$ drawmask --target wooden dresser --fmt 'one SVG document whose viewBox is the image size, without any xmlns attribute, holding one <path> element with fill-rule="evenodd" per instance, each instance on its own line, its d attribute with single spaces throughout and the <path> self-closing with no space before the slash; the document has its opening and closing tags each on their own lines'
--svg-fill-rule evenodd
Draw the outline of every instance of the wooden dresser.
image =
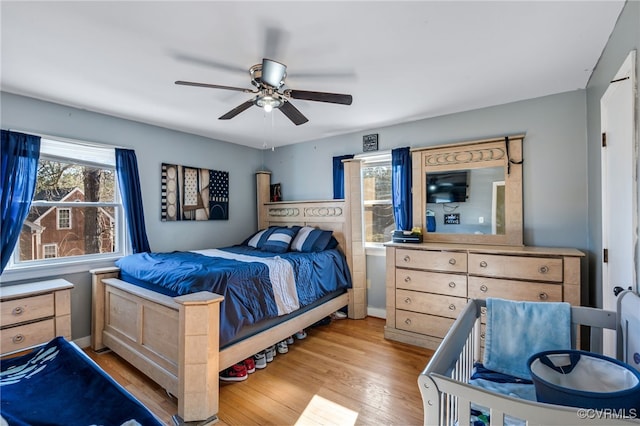
<svg viewBox="0 0 640 426">
<path fill-rule="evenodd" d="M 45 343 L 58 336 L 63 336 L 69 340 L 71 339 L 71 290 L 74 286 L 67 281 L 62 279 L 51 280 L 10 286 L 0 287 L 0 350 L 3 355 L 15 352 Z"/>
<path fill-rule="evenodd" d="M 476 298 L 497 297 L 514 300 L 543 301 L 565 301 L 575 305 L 580 305 L 580 259 L 585 255 L 578 250 L 558 248 L 497 246 L 439 243 L 407 244 L 391 243 L 386 246 L 386 317 L 385 338 L 434 349 L 437 347 L 469 299 Z"/>
</svg>

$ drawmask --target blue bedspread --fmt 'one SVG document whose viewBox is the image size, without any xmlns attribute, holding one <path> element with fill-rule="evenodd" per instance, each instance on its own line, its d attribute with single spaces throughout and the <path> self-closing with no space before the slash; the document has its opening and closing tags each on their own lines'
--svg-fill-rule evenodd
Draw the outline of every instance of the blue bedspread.
<svg viewBox="0 0 640 426">
<path fill-rule="evenodd" d="M 220 346 L 224 346 L 245 326 L 258 323 L 263 320 L 280 316 L 307 305 L 334 291 L 351 287 L 351 276 L 345 258 L 337 249 L 311 253 L 289 252 L 276 255 L 246 246 L 226 247 L 212 257 L 202 253 L 212 253 L 205 250 L 199 252 L 143 253 L 126 256 L 115 263 L 121 270 L 121 279 L 136 284 L 151 283 L 163 289 L 170 295 L 180 295 L 201 291 L 208 291 L 225 296 L 221 305 Z M 279 273 L 292 275 L 291 285 Z M 226 258 L 230 256 L 239 256 L 243 261 Z M 292 289 L 294 294 L 287 294 L 287 289 Z"/>
<path fill-rule="evenodd" d="M 155 416 L 111 378 L 107 375 L 85 354 L 61 337 L 57 337 L 44 346 L 25 355 L 0 361 L 0 411 L 3 419 L 11 426 L 36 425 L 130 425 L 158 426 L 162 424 Z"/>
</svg>

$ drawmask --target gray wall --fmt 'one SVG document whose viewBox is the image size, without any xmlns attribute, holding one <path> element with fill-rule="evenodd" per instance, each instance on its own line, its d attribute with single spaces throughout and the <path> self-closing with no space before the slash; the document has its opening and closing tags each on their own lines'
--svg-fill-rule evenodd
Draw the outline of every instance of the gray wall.
<svg viewBox="0 0 640 426">
<path fill-rule="evenodd" d="M 135 149 L 138 160 L 147 232 L 152 251 L 164 251 L 209 248 L 235 244 L 255 230 L 257 221 L 255 209 L 255 171 L 261 168 L 263 153 L 259 150 L 94 113 L 2 92 L 0 96 L 2 128 L 101 143 Z M 162 162 L 211 169 L 229 171 L 230 210 L 229 221 L 160 222 L 160 172 Z M 90 277 L 88 272 L 60 276 L 76 285 L 72 293 L 72 334 L 74 339 L 90 335 Z"/>
<path fill-rule="evenodd" d="M 370 133 L 379 133 L 379 147 L 381 151 L 403 146 L 420 147 L 477 139 L 524 133 L 524 164 L 525 244 L 532 245 L 587 248 L 587 228 L 586 141 L 585 137 L 586 121 L 585 90 L 580 90 L 550 96 L 408 123 L 279 148 L 266 153 L 265 163 L 272 172 L 273 181 L 282 183 L 283 199 L 332 199 L 332 156 L 362 153 L 362 135 Z"/>
<path fill-rule="evenodd" d="M 602 285 L 602 252 L 601 223 L 602 219 L 601 176 L 601 149 L 600 100 L 611 81 L 631 50 L 636 50 L 636 79 L 640 70 L 640 2 L 636 0 L 627 2 L 622 12 L 587 86 L 587 105 L 588 173 L 587 180 L 588 184 L 589 242 L 589 268 L 592 300 L 595 306 L 602 307 L 601 289 Z M 636 107 L 636 130 L 640 133 L 640 96 L 637 90 Z M 636 245 L 636 277 L 640 268 L 640 262 L 638 258 L 638 249 Z M 635 139 L 640 143 L 640 135 Z M 638 198 L 640 204 L 640 194 Z"/>
<path fill-rule="evenodd" d="M 419 147 L 522 133 L 526 134 L 523 146 L 524 241 L 526 245 L 576 248 L 589 253 L 587 201 L 586 91 L 580 90 L 550 96 L 387 127 L 367 130 L 362 132 L 279 148 L 266 154 L 266 164 L 273 172 L 274 182 L 281 182 L 283 199 L 332 199 L 332 157 L 345 154 L 357 154 L 362 152 L 362 135 L 372 133 L 379 133 L 379 147 L 381 151 L 404 146 Z M 367 256 L 367 263 L 381 263 L 373 276 L 369 276 L 371 291 L 379 294 L 384 288 L 384 257 Z M 582 266 L 584 285 L 588 282 L 587 260 Z M 370 298 L 369 303 L 379 303 Z"/>
</svg>

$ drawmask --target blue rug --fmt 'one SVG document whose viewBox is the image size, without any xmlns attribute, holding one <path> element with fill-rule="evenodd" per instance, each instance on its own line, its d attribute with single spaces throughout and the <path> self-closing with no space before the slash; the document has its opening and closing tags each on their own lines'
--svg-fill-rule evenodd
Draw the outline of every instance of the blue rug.
<svg viewBox="0 0 640 426">
<path fill-rule="evenodd" d="M 155 416 L 101 369 L 85 354 L 61 337 L 57 337 L 45 345 L 19 357 L 0 360 L 0 412 L 3 418 L 10 426 L 35 425 L 102 425 L 106 426 L 135 425 L 162 425 Z"/>
</svg>

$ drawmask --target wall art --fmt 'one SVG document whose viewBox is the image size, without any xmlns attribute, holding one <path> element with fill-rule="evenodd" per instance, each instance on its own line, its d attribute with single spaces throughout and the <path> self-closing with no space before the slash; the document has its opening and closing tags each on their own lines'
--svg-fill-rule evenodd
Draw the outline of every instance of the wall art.
<svg viewBox="0 0 640 426">
<path fill-rule="evenodd" d="M 161 177 L 161 221 L 228 220 L 229 214 L 229 173 L 225 171 L 220 171 L 163 163 Z"/>
</svg>

